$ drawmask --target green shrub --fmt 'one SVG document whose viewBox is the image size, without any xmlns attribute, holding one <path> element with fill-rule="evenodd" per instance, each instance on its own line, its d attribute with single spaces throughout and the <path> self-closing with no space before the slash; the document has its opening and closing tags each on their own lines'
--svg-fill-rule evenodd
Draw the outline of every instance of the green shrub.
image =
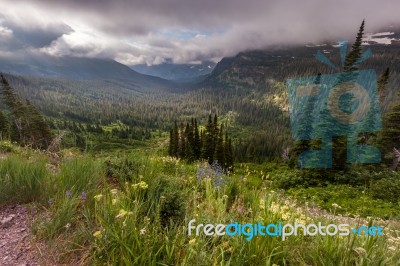
<svg viewBox="0 0 400 266">
<path fill-rule="evenodd" d="M 159 218 L 162 226 L 167 226 L 171 223 L 179 224 L 183 221 L 185 213 L 186 207 L 186 201 L 183 194 L 181 187 L 177 180 L 160 176 L 151 181 L 149 188 L 148 194 L 146 200 L 148 206 L 146 210 L 150 216 L 156 214 Z"/>
<path fill-rule="evenodd" d="M 294 196 L 299 202 L 309 202 L 317 204 L 321 208 L 341 214 L 349 216 L 353 216 L 357 215 L 362 217 L 373 216 L 386 219 L 391 218 L 398 218 L 399 207 L 392 203 L 378 199 L 373 198 L 365 187 L 354 187 L 347 185 L 329 185 L 325 187 L 293 188 L 288 190 L 288 194 Z M 339 207 L 333 207 L 337 204 Z"/>
<path fill-rule="evenodd" d="M 138 166 L 136 162 L 132 160 L 127 158 L 122 158 L 124 159 L 119 159 L 107 160 L 105 163 L 105 173 L 107 177 L 112 178 L 116 180 L 121 184 L 123 184 L 128 181 L 128 182 L 132 182 L 133 181 L 135 176 L 137 176 Z"/>
<path fill-rule="evenodd" d="M 400 201 L 400 177 L 391 177 L 387 178 L 384 178 L 371 183 L 371 185 L 370 190 L 373 197 L 379 199 L 385 200 L 394 203 L 396 203 Z"/>
</svg>

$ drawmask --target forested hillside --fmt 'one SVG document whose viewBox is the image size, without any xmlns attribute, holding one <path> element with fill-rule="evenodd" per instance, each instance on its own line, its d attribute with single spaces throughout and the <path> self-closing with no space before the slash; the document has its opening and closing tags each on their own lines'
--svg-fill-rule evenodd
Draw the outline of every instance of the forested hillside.
<svg viewBox="0 0 400 266">
<path fill-rule="evenodd" d="M 216 66 L 213 72 L 197 83 L 173 85 L 170 89 L 154 86 L 148 83 L 145 87 L 137 85 L 137 77 L 132 75 L 132 79 L 116 79 L 102 71 L 104 79 L 88 80 L 64 78 L 8 76 L 10 82 L 21 96 L 28 99 L 48 117 L 59 121 L 64 120 L 77 123 L 106 126 L 119 120 L 125 127 L 133 130 L 168 131 L 172 128 L 175 121 L 188 121 L 193 117 L 197 117 L 199 121 L 205 123 L 209 113 L 217 113 L 225 124 L 226 129 L 232 136 L 235 149 L 235 158 L 240 161 L 251 161 L 258 162 L 280 156 L 291 144 L 285 82 L 287 78 L 298 77 L 320 73 L 333 73 L 338 71 L 327 66 L 316 60 L 314 55 L 321 49 L 335 65 L 340 65 L 339 49 L 330 45 L 325 46 L 293 47 L 264 51 L 255 51 L 243 52 L 232 58 L 224 58 Z M 386 68 L 390 68 L 390 78 L 385 90 L 385 94 L 381 99 L 381 108 L 383 112 L 388 111 L 390 106 L 398 101 L 397 86 L 400 80 L 399 69 L 399 49 L 397 44 L 390 45 L 368 45 L 373 52 L 373 56 L 361 65 L 361 69 L 375 69 L 378 75 L 382 75 Z"/>
</svg>

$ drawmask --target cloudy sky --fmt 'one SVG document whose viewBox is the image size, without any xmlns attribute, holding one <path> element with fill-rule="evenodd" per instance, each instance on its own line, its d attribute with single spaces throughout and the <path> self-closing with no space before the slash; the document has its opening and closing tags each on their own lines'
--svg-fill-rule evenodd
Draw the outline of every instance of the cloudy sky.
<svg viewBox="0 0 400 266">
<path fill-rule="evenodd" d="M 170 59 L 176 63 L 194 63 L 206 60 L 216 61 L 225 56 L 230 56 L 247 49 L 257 49 L 292 44 L 318 43 L 326 39 L 335 39 L 350 38 L 354 36 L 362 20 L 366 18 L 366 31 L 374 31 L 388 25 L 400 25 L 400 1 L 396 0 L 373 1 L 369 0 L 274 0 L 104 0 L 0 0 L 0 56 L 20 56 L 27 53 L 94 57 L 111 58 L 128 65 L 143 63 L 150 64 L 158 64 Z"/>
</svg>

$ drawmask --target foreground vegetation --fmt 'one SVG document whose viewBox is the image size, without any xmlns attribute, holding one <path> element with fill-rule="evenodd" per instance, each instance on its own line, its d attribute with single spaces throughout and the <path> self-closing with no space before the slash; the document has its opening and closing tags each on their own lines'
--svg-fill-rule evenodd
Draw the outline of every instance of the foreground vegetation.
<svg viewBox="0 0 400 266">
<path fill-rule="evenodd" d="M 393 220 L 398 212 L 398 203 L 377 193 L 372 185 L 367 189 L 336 184 L 332 184 L 323 189 L 296 186 L 284 191 L 279 182 L 283 177 L 305 176 L 276 163 L 260 165 L 236 164 L 237 173 L 227 176 L 216 167 L 204 162 L 190 164 L 164 155 L 166 148 L 157 144 L 166 142 L 161 139 L 156 143 L 148 143 L 148 149 L 134 150 L 94 157 L 75 150 L 63 150 L 56 160 L 45 153 L 18 147 L 8 142 L 0 143 L 3 154 L 0 164 L 0 204 L 25 203 L 40 207 L 41 211 L 36 215 L 32 225 L 33 231 L 38 238 L 46 241 L 53 252 L 59 256 L 60 262 L 76 262 L 76 258 L 81 258 L 80 263 L 118 265 L 277 265 L 394 265 L 400 261 L 400 223 Z M 261 220 L 265 223 L 291 222 L 337 223 L 344 220 L 350 224 L 378 224 L 385 227 L 384 237 L 360 236 L 291 236 L 285 242 L 276 237 L 256 237 L 249 241 L 243 236 L 188 236 L 187 225 L 191 219 L 196 219 L 196 223 L 228 223 L 236 221 L 244 223 L 255 223 Z M 373 184 L 387 190 L 382 183 L 383 178 Z M 393 171 L 390 178 L 399 180 L 399 174 Z M 328 210 L 331 214 L 323 212 L 320 208 Z"/>
</svg>

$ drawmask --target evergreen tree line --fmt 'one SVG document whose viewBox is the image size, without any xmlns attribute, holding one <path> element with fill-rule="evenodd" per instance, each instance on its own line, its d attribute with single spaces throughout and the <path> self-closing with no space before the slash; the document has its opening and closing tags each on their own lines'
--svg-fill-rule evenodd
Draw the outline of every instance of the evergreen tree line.
<svg viewBox="0 0 400 266">
<path fill-rule="evenodd" d="M 2 74 L 0 77 L 2 97 L 3 102 L 8 109 L 9 113 L 7 116 L 0 112 L 0 130 L 2 138 L 10 138 L 11 141 L 14 141 L 23 146 L 29 146 L 42 149 L 47 148 L 51 142 L 53 137 L 50 129 L 46 122 L 35 106 L 32 105 L 28 100 L 24 101 L 15 93 L 13 88 L 9 84 L 5 77 Z"/>
<path fill-rule="evenodd" d="M 208 118 L 208 122 L 205 126 L 204 130 L 199 130 L 199 126 L 196 119 L 191 119 L 190 124 L 188 121 L 186 124 L 182 123 L 178 126 L 178 122 L 175 122 L 174 126 L 170 131 L 169 147 L 168 152 L 170 156 L 187 160 L 191 162 L 202 159 L 211 164 L 215 161 L 227 172 L 233 172 L 233 154 L 232 141 L 228 134 L 224 129 L 223 125 L 218 125 L 218 118 L 216 114 L 212 120 L 211 113 Z"/>
</svg>

